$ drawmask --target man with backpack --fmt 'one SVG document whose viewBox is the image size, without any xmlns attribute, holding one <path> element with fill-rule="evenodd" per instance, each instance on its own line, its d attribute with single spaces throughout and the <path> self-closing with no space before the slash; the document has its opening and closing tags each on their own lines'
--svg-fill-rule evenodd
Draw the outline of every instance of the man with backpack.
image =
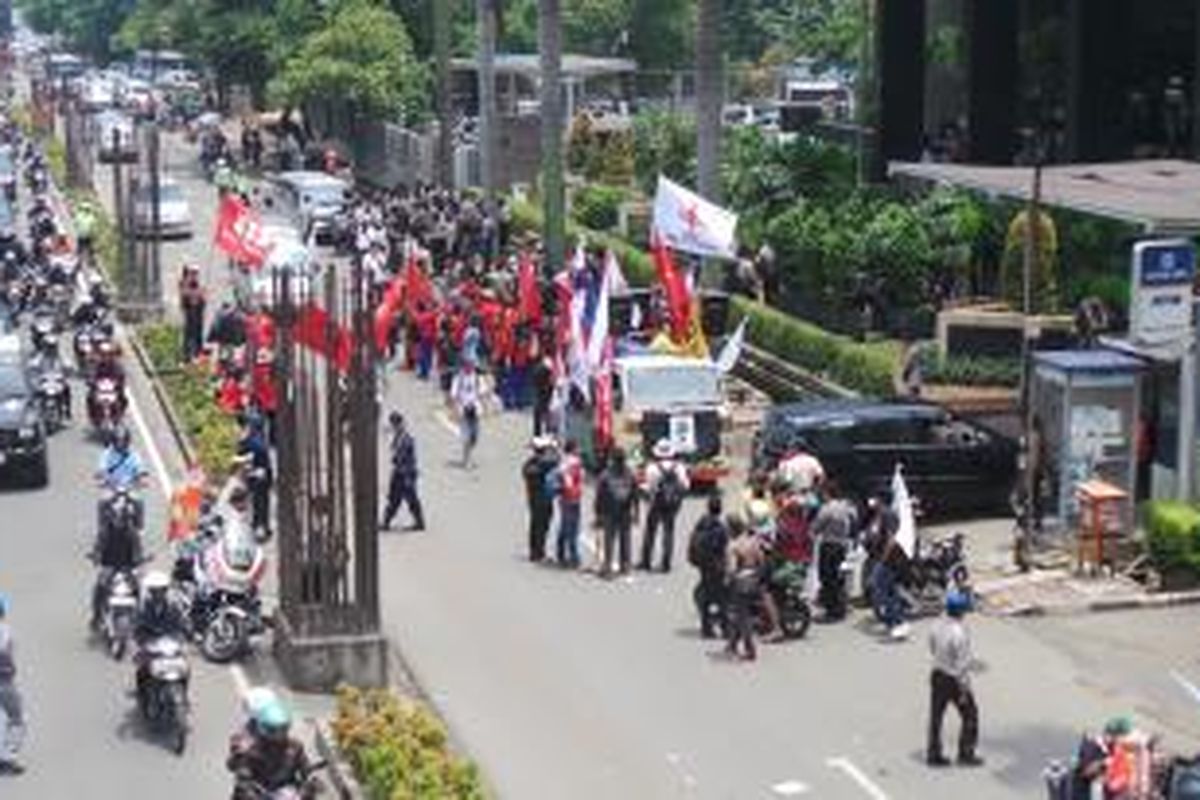
<svg viewBox="0 0 1200 800">
<path fill-rule="evenodd" d="M 531 442 L 531 453 L 522 466 L 522 476 L 525 486 L 529 517 L 528 537 L 529 557 L 532 562 L 542 562 L 545 558 L 546 541 L 553 513 L 553 504 L 556 493 L 553 477 L 557 474 L 558 458 L 553 438 L 548 436 L 537 436 Z"/>
<path fill-rule="evenodd" d="M 668 440 L 660 439 L 653 448 L 654 460 L 646 467 L 645 489 L 649 504 L 643 536 L 639 569 L 650 570 L 653 553 L 659 527 L 663 530 L 663 547 L 661 561 L 661 572 L 669 573 L 674 546 L 675 522 L 684 498 L 690 487 L 687 471 L 682 464 L 674 460 L 674 448 Z"/>
<path fill-rule="evenodd" d="M 693 597 L 700 617 L 702 638 L 715 637 L 718 628 L 724 629 L 726 612 L 725 560 L 729 536 L 728 526 L 722 516 L 723 506 L 721 494 L 714 492 L 708 497 L 706 514 L 700 518 L 693 530 L 688 547 L 688 561 L 698 570 L 700 578 L 693 591 Z"/>
<path fill-rule="evenodd" d="M 619 547 L 619 569 L 622 574 L 628 573 L 630 565 L 630 531 L 637 514 L 637 494 L 636 479 L 629 467 L 624 449 L 618 446 L 611 451 L 608 465 L 598 481 L 596 496 L 596 512 L 604 533 L 604 547 L 602 576 L 608 578 L 613 576 L 614 553 Z"/>
</svg>

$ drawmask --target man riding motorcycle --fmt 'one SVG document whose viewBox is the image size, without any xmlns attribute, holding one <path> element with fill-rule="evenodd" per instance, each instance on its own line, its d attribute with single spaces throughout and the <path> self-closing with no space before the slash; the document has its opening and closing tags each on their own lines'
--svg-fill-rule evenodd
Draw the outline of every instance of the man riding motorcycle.
<svg viewBox="0 0 1200 800">
<path fill-rule="evenodd" d="M 131 573 L 143 563 L 143 551 L 139 525 L 128 520 L 114 520 L 111 513 L 102 513 L 103 523 L 97 532 L 91 555 L 99 570 L 93 592 L 91 625 L 94 629 L 99 626 L 103 610 L 113 578 L 123 572 Z"/>
<path fill-rule="evenodd" d="M 123 426 L 116 429 L 110 442 L 102 452 L 97 470 L 96 477 L 102 488 L 109 489 L 123 488 L 130 489 L 137 486 L 146 473 L 141 459 L 133 449 L 129 430 Z M 99 501 L 97 531 L 103 531 L 107 525 L 107 496 Z M 137 527 L 141 531 L 143 518 L 140 499 L 134 498 L 138 510 Z"/>
<path fill-rule="evenodd" d="M 285 705 L 277 699 L 265 704 L 256 714 L 254 722 L 256 738 L 245 750 L 232 757 L 227 765 L 235 777 L 233 800 L 252 800 L 268 793 L 291 787 L 300 789 L 306 798 L 315 796 L 315 789 L 311 782 L 311 767 L 302 744 L 289 735 L 291 716 Z"/>
<path fill-rule="evenodd" d="M 151 642 L 164 637 L 185 640 L 187 636 L 187 624 L 185 615 L 177 604 L 171 602 L 169 595 L 170 580 L 166 574 L 159 571 L 154 571 L 147 574 L 143 582 L 144 599 L 139 608 L 134 628 L 134 639 L 138 646 L 136 681 L 139 700 L 144 704 L 146 690 L 149 685 L 149 660 L 145 653 L 145 647 Z"/>
<path fill-rule="evenodd" d="M 125 387 L 125 373 L 120 361 L 120 351 L 115 342 L 105 340 L 100 342 L 96 352 L 96 360 L 88 387 L 88 395 L 87 399 L 89 419 L 95 421 L 98 415 L 97 394 L 100 382 L 106 380 L 112 381 L 115 386 L 116 398 L 116 411 L 119 418 L 123 418 L 126 410 L 127 398 Z"/>
</svg>

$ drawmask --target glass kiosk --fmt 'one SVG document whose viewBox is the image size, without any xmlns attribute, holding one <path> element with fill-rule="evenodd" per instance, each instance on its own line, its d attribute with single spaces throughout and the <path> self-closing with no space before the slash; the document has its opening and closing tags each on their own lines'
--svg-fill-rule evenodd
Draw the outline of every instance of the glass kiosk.
<svg viewBox="0 0 1200 800">
<path fill-rule="evenodd" d="M 1034 427 L 1041 427 L 1045 462 L 1044 511 L 1054 518 L 1045 528 L 1062 532 L 1077 530 L 1080 522 L 1079 487 L 1090 481 L 1102 480 L 1131 497 L 1136 496 L 1136 456 L 1140 379 L 1145 366 L 1140 359 L 1112 350 L 1103 349 L 1047 351 L 1034 354 L 1031 399 Z M 1133 530 L 1133 503 L 1125 502 L 1121 510 L 1119 524 L 1127 531 Z"/>
</svg>

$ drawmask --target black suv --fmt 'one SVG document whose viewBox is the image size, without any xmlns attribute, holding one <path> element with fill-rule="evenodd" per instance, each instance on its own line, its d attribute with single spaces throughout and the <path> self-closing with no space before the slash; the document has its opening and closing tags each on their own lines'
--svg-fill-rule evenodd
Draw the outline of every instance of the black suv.
<svg viewBox="0 0 1200 800">
<path fill-rule="evenodd" d="M 44 425 L 35 393 L 23 364 L 12 361 L 0 363 L 0 472 L 22 476 L 28 484 L 38 487 L 45 486 L 49 478 L 48 458 Z"/>
<path fill-rule="evenodd" d="M 818 457 L 827 473 L 846 492 L 861 499 L 889 489 L 896 464 L 902 464 L 909 491 L 920 501 L 923 512 L 939 515 L 956 515 L 982 511 L 1008 511 L 1017 476 L 1019 445 L 1014 441 L 978 424 L 958 418 L 939 406 L 921 403 L 886 403 L 874 401 L 832 401 L 775 406 L 768 411 L 754 441 L 754 467 L 767 470 L 791 452 L 802 449 Z"/>
</svg>

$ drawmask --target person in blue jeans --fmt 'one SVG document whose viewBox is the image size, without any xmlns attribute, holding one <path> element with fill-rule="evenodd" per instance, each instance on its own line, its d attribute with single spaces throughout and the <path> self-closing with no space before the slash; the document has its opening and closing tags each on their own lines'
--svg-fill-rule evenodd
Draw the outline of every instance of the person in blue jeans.
<svg viewBox="0 0 1200 800">
<path fill-rule="evenodd" d="M 904 602 L 900 595 L 898 587 L 901 571 L 907 558 L 902 547 L 898 544 L 894 537 L 890 537 L 884 546 L 879 559 L 875 565 L 870 578 L 872 597 L 876 613 L 887 628 L 890 637 L 894 639 L 903 639 L 909 634 L 909 628 L 904 618 Z"/>
<path fill-rule="evenodd" d="M 560 567 L 569 568 L 576 568 L 580 566 L 579 545 L 580 525 L 584 478 L 583 466 L 578 451 L 578 443 L 569 439 L 564 446 L 564 455 L 559 468 L 559 527 L 556 543 L 556 559 Z"/>
</svg>

